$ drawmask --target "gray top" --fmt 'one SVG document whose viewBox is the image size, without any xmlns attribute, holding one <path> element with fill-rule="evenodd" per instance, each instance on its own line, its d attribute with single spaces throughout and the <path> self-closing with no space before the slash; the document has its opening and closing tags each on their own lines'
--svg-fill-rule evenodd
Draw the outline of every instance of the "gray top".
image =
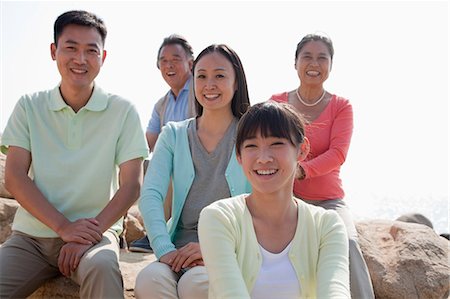
<svg viewBox="0 0 450 299">
<path fill-rule="evenodd" d="M 237 119 L 234 119 L 223 137 L 217 145 L 213 152 L 208 153 L 201 143 L 197 133 L 196 122 L 191 122 L 188 126 L 188 137 L 190 149 L 195 171 L 195 177 L 184 204 L 174 239 L 174 244 L 176 248 L 180 248 L 190 242 L 198 242 L 197 226 L 200 212 L 206 206 L 220 199 L 232 197 L 225 177 L 225 172 L 235 144 L 237 125 Z"/>
</svg>

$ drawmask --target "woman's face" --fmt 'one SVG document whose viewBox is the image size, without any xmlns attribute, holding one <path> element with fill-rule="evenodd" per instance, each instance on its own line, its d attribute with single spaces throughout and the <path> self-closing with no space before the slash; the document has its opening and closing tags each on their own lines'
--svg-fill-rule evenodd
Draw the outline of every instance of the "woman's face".
<svg viewBox="0 0 450 299">
<path fill-rule="evenodd" d="M 236 90 L 236 86 L 235 73 L 232 64 L 222 55 L 216 52 L 213 52 L 202 57 L 196 64 L 194 72 L 194 78 L 195 94 L 198 101 L 204 110 L 210 110 L 231 109 L 231 102 Z"/>
<path fill-rule="evenodd" d="M 326 45 L 321 41 L 311 41 L 306 43 L 298 55 L 295 65 L 299 78 L 302 84 L 309 85 L 322 85 L 327 79 L 331 70 L 331 64 L 332 66 L 331 57 L 329 51 Z"/>
</svg>

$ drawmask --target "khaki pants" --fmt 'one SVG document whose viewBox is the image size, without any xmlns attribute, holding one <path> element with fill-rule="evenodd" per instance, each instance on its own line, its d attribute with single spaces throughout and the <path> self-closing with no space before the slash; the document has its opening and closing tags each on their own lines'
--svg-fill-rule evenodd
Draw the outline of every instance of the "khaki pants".
<svg viewBox="0 0 450 299">
<path fill-rule="evenodd" d="M 0 298 L 24 298 L 30 295 L 47 280 L 61 275 L 57 263 L 60 250 L 65 243 L 61 238 L 37 238 L 15 231 L 0 248 Z M 123 283 L 118 261 L 119 253 L 118 239 L 116 234 L 108 231 L 104 233 L 102 240 L 87 251 L 82 258 L 76 271 L 72 274 L 71 278 L 80 285 L 80 298 L 123 298 Z"/>
<path fill-rule="evenodd" d="M 136 298 L 141 299 L 145 298 L 148 299 L 156 298 L 163 299 L 208 299 L 208 278 L 205 266 L 197 266 L 190 269 L 180 277 L 166 264 L 158 262 L 153 262 L 140 271 L 136 279 L 135 294 Z"/>
</svg>

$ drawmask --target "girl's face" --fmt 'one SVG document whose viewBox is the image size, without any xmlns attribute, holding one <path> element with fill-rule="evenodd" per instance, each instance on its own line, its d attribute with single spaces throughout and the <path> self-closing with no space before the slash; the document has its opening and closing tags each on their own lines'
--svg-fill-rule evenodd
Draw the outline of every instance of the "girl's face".
<svg viewBox="0 0 450 299">
<path fill-rule="evenodd" d="M 236 86 L 235 73 L 232 64 L 222 55 L 216 52 L 213 52 L 202 57 L 196 64 L 194 72 L 195 94 L 198 101 L 204 110 L 216 110 L 227 109 L 231 111 L 231 105 L 232 99 L 236 90 Z"/>
<path fill-rule="evenodd" d="M 295 65 L 298 75 L 302 84 L 310 84 L 314 85 L 321 84 L 327 79 L 331 70 L 331 57 L 328 49 L 326 45 L 321 41 L 311 41 L 306 43 L 298 55 Z"/>
<path fill-rule="evenodd" d="M 268 194 L 287 187 L 292 191 L 292 187 L 297 165 L 297 160 L 301 155 L 301 147 L 297 147 L 291 144 L 289 140 L 285 138 L 273 137 L 269 137 L 263 138 L 259 131 L 256 137 L 245 140 L 242 145 L 240 154 L 237 158 L 243 169 L 245 174 L 253 188 L 253 192 L 258 192 Z"/>
</svg>

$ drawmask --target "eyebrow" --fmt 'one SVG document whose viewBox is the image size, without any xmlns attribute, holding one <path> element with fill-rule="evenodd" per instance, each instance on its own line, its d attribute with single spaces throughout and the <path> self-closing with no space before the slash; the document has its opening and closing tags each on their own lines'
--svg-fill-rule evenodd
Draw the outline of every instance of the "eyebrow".
<svg viewBox="0 0 450 299">
<path fill-rule="evenodd" d="M 301 55 L 312 55 L 312 52 L 308 51 L 304 51 L 306 52 L 302 52 Z M 321 55 L 327 56 L 330 54 L 325 52 L 320 52 L 318 53 L 319 57 Z"/>
<path fill-rule="evenodd" d="M 179 58 L 183 57 L 182 56 L 178 54 L 173 54 L 172 56 Z M 160 56 L 158 59 L 160 60 L 165 58 L 165 56 Z"/>
<path fill-rule="evenodd" d="M 223 71 L 227 72 L 226 68 L 222 67 L 220 67 L 213 70 L 214 71 Z M 206 69 L 199 69 L 196 71 L 206 71 Z"/>
<path fill-rule="evenodd" d="M 69 40 L 62 42 L 65 44 L 69 44 L 78 45 L 79 43 L 73 40 Z M 96 49 L 100 49 L 100 48 L 97 43 L 89 43 L 88 46 L 98 48 Z"/>
</svg>

